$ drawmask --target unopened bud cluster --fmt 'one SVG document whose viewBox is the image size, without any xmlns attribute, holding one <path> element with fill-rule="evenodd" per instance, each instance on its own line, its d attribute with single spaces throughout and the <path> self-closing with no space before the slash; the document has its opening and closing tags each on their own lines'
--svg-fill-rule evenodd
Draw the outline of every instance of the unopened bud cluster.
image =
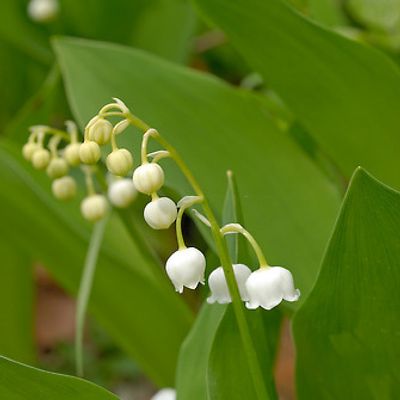
<svg viewBox="0 0 400 400">
<path fill-rule="evenodd" d="M 102 175 L 102 170 L 95 165 L 102 159 L 102 147 L 110 143 L 113 135 L 121 133 L 128 125 L 126 121 L 120 122 L 114 126 L 109 120 L 99 115 L 91 119 L 85 129 L 83 141 L 79 142 L 77 127 L 70 121 L 66 121 L 67 131 L 62 131 L 46 126 L 32 126 L 28 142 L 23 146 L 22 153 L 24 158 L 32 163 L 33 167 L 38 170 L 45 170 L 48 176 L 52 181 L 52 193 L 56 199 L 64 201 L 73 199 L 77 194 L 77 184 L 75 180 L 76 174 L 69 174 L 73 168 L 81 169 L 85 176 L 87 191 L 87 196 L 83 198 L 80 209 L 83 217 L 89 221 L 96 222 L 105 216 L 109 208 L 109 203 L 118 208 L 128 207 L 137 196 L 137 191 L 131 179 L 125 178 L 133 168 L 133 159 L 131 153 L 126 149 L 119 149 L 114 146 L 105 159 L 105 163 L 111 176 L 105 185 L 95 184 L 95 175 Z M 108 180 L 102 177 L 101 181 L 104 183 Z M 115 106 L 121 110 L 123 106 Z"/>
<path fill-rule="evenodd" d="M 29 139 L 22 149 L 23 156 L 38 170 L 45 170 L 52 181 L 52 192 L 58 200 L 70 200 L 77 194 L 77 186 L 75 180 L 69 173 L 72 168 L 79 166 L 84 173 L 87 190 L 87 196 L 82 200 L 80 208 L 84 218 L 92 222 L 100 221 L 107 213 L 110 204 L 119 208 L 128 207 L 136 197 L 139 192 L 150 197 L 143 211 L 144 219 L 150 227 L 156 230 L 168 229 L 175 222 L 178 248 L 168 259 L 165 266 L 166 272 L 177 292 L 182 293 L 184 288 L 194 289 L 205 282 L 206 258 L 200 250 L 194 247 L 187 247 L 182 232 L 182 216 L 185 211 L 196 204 L 201 204 L 206 200 L 196 184 L 192 185 L 198 195 L 184 197 L 176 204 L 171 198 L 158 195 L 165 183 L 165 173 L 159 162 L 162 158 L 171 157 L 178 163 L 174 149 L 162 139 L 156 130 L 148 127 L 142 122 L 141 129 L 146 130 L 142 137 L 141 154 L 141 161 L 130 176 L 134 163 L 132 153 L 127 149 L 118 147 L 116 137 L 137 120 L 121 100 L 115 99 L 115 103 L 106 104 L 86 125 L 82 144 L 78 140 L 77 129 L 73 123 L 67 122 L 67 133 L 44 126 L 32 127 Z M 207 277 L 211 295 L 207 298 L 208 303 L 230 304 L 233 295 L 245 302 L 248 309 L 263 308 L 268 310 L 278 305 L 282 300 L 296 301 L 301 293 L 295 288 L 292 275 L 287 269 L 280 267 L 272 267 L 267 264 L 259 246 L 252 236 L 240 225 L 233 223 L 220 228 L 214 223 L 214 236 L 216 228 L 223 242 L 225 234 L 242 234 L 249 242 L 255 251 L 261 267 L 253 272 L 249 267 L 243 264 L 225 265 L 217 268 Z M 100 192 L 93 181 L 96 174 L 101 174 L 101 168 L 95 167 L 102 157 L 110 176 Z M 148 153 L 147 144 L 152 138 L 165 148 L 153 153 Z M 114 125 L 107 119 L 116 115 L 123 118 Z M 212 227 L 206 217 L 197 212 L 201 221 Z M 181 162 L 180 166 L 183 171 L 186 167 Z M 47 135 L 52 136 L 50 140 L 46 140 Z M 109 151 L 102 151 L 102 146 Z"/>
</svg>

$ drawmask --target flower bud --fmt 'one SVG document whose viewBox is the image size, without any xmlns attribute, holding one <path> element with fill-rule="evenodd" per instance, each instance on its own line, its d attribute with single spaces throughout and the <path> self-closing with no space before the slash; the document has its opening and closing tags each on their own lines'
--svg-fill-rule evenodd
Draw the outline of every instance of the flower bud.
<svg viewBox="0 0 400 400">
<path fill-rule="evenodd" d="M 66 161 L 62 158 L 58 157 L 52 159 L 47 167 L 46 171 L 49 177 L 53 179 L 59 178 L 67 174 L 68 172 L 68 165 Z"/>
<path fill-rule="evenodd" d="M 166 271 L 174 286 L 177 292 L 182 293 L 184 287 L 195 289 L 199 283 L 204 284 L 204 275 L 206 264 L 205 258 L 201 251 L 193 247 L 189 247 L 175 252 L 169 257 L 166 263 Z"/>
<path fill-rule="evenodd" d="M 294 287 L 293 278 L 291 272 L 284 268 L 277 266 L 275 267 L 264 267 L 254 271 L 246 281 L 246 287 L 248 294 L 249 300 L 246 304 L 247 309 L 255 309 L 260 306 L 265 309 L 269 310 L 280 304 L 283 299 L 292 302 L 297 301 L 300 295 L 300 291 Z"/>
<path fill-rule="evenodd" d="M 108 170 L 113 174 L 117 176 L 126 176 L 128 172 L 132 169 L 133 165 L 133 159 L 131 153 L 126 149 L 119 149 L 112 152 L 107 156 L 106 163 Z"/>
<path fill-rule="evenodd" d="M 44 169 L 48 166 L 50 159 L 50 152 L 44 148 L 40 148 L 34 152 L 32 156 L 32 163 L 34 167 L 35 168 L 40 170 Z"/>
<path fill-rule="evenodd" d="M 167 229 L 173 224 L 176 219 L 177 215 L 177 208 L 175 203 L 170 199 L 166 197 L 162 197 L 154 200 L 147 204 L 144 210 L 144 217 L 149 226 L 156 230 Z"/>
<path fill-rule="evenodd" d="M 98 162 L 101 156 L 101 153 L 99 145 L 96 142 L 92 141 L 85 141 L 84 143 L 80 144 L 79 153 L 80 158 L 83 163 L 88 164 L 94 164 Z"/>
<path fill-rule="evenodd" d="M 113 129 L 113 125 L 107 120 L 103 118 L 98 117 L 96 120 L 89 125 L 87 138 L 91 141 L 93 141 L 100 145 L 104 145 L 110 141 L 111 135 Z"/>
<path fill-rule="evenodd" d="M 176 400 L 176 392 L 174 389 L 170 388 L 163 388 L 154 395 L 151 399 L 152 400 Z"/>
<path fill-rule="evenodd" d="M 56 179 L 52 182 L 52 190 L 53 194 L 57 199 L 65 201 L 73 198 L 76 194 L 77 189 L 75 180 L 69 176 L 66 176 Z"/>
<path fill-rule="evenodd" d="M 108 191 L 108 197 L 110 201 L 115 207 L 122 208 L 128 207 L 137 196 L 137 191 L 131 179 L 121 179 L 115 181 L 110 184 Z"/>
<path fill-rule="evenodd" d="M 31 0 L 28 6 L 28 14 L 33 21 L 40 22 L 46 22 L 52 20 L 57 15 L 58 11 L 58 4 L 57 0 Z"/>
<path fill-rule="evenodd" d="M 77 166 L 81 163 L 80 154 L 80 148 L 81 144 L 79 143 L 71 143 L 65 147 L 64 153 L 63 155 L 68 164 L 72 166 Z"/>
<path fill-rule="evenodd" d="M 154 163 L 147 163 L 142 165 L 135 169 L 133 176 L 133 181 L 137 190 L 148 195 L 152 193 L 156 192 L 161 188 L 164 183 L 164 173 L 162 168 L 158 164 Z"/>
<path fill-rule="evenodd" d="M 211 304 L 216 302 L 220 304 L 226 304 L 232 302 L 228 287 L 223 268 L 220 266 L 211 273 L 208 279 L 208 283 L 211 291 L 211 296 L 207 298 L 207 302 Z M 249 301 L 248 296 L 246 288 L 245 283 L 252 271 L 245 265 L 241 264 L 234 264 L 233 269 L 236 280 L 239 290 L 242 301 Z"/>
<path fill-rule="evenodd" d="M 35 143 L 30 143 L 28 142 L 23 146 L 22 151 L 23 156 L 26 160 L 31 161 L 34 153 L 37 150 L 41 148 L 39 144 Z"/>
<path fill-rule="evenodd" d="M 81 212 L 84 218 L 92 222 L 96 222 L 104 217 L 108 209 L 108 204 L 107 200 L 105 196 L 98 194 L 94 194 L 96 195 L 91 195 L 83 199 L 81 203 Z"/>
</svg>

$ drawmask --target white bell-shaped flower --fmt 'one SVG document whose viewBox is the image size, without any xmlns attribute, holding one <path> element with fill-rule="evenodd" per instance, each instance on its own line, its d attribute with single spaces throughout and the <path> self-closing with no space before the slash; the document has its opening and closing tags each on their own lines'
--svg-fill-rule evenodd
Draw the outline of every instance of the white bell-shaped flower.
<svg viewBox="0 0 400 400">
<path fill-rule="evenodd" d="M 137 196 L 137 191 L 131 179 L 125 178 L 127 179 L 120 179 L 113 182 L 109 186 L 108 193 L 108 197 L 110 201 L 115 207 L 122 208 L 128 207 Z"/>
<path fill-rule="evenodd" d="M 231 302 L 231 298 L 225 276 L 223 268 L 220 266 L 211 273 L 208 279 L 208 283 L 211 291 L 211 296 L 207 298 L 207 302 L 211 304 L 216 302 L 220 304 L 226 304 Z M 241 298 L 244 302 L 249 300 L 245 284 L 251 273 L 251 271 L 246 265 L 242 264 L 234 264 L 233 267 L 234 274 L 237 282 Z"/>
<path fill-rule="evenodd" d="M 162 168 L 158 164 L 154 163 L 146 163 L 136 168 L 133 174 L 133 181 L 138 191 L 145 194 L 151 194 L 158 191 L 162 187 L 164 183 L 164 173 Z"/>
<path fill-rule="evenodd" d="M 154 395 L 151 399 L 152 400 L 176 400 L 176 392 L 174 389 L 170 388 L 163 388 Z"/>
<path fill-rule="evenodd" d="M 167 197 L 162 197 L 153 200 L 147 204 L 144 210 L 144 218 L 148 225 L 154 229 L 159 230 L 169 228 L 173 224 L 176 219 L 177 215 L 177 209 L 176 205 L 172 200 Z"/>
<path fill-rule="evenodd" d="M 277 266 L 273 267 L 264 267 L 254 271 L 246 281 L 246 287 L 249 298 L 249 300 L 246 304 L 247 309 L 255 309 L 261 306 L 263 308 L 269 310 L 280 304 L 282 300 L 284 300 L 292 302 L 297 301 L 300 295 L 300 291 L 295 288 L 292 275 L 290 271 L 284 268 Z"/>
<path fill-rule="evenodd" d="M 206 264 L 205 258 L 202 252 L 193 247 L 178 250 L 169 257 L 166 263 L 166 271 L 174 286 L 177 292 L 182 293 L 184 287 L 195 289 L 199 283 L 204 284 L 204 275 Z"/>
</svg>

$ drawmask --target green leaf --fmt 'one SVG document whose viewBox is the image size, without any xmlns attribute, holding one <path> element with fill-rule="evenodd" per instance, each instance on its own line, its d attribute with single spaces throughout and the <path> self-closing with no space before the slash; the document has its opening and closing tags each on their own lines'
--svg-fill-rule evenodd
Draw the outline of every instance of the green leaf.
<svg viewBox="0 0 400 400">
<path fill-rule="evenodd" d="M 398 68 L 389 58 L 375 50 L 344 38 L 312 23 L 293 10 L 281 0 L 237 0 L 228 2 L 224 0 L 195 0 L 207 17 L 224 30 L 233 44 L 254 70 L 262 74 L 266 81 L 283 99 L 309 133 L 315 137 L 323 150 L 334 159 L 348 177 L 357 165 L 363 165 L 380 178 L 393 185 L 400 186 L 400 172 L 398 152 L 400 146 L 399 123 L 399 114 L 395 105 L 400 103 L 400 77 Z"/>
<path fill-rule="evenodd" d="M 208 400 L 207 385 L 207 370 L 212 344 L 217 330 L 226 311 L 226 306 L 221 306 L 211 305 L 204 303 L 189 334 L 185 339 L 181 347 L 178 361 L 177 376 L 176 380 L 177 398 L 179 400 L 191 399 L 192 400 Z"/>
<path fill-rule="evenodd" d="M 12 46 L 41 64 L 48 65 L 51 63 L 53 57 L 49 48 L 45 32 L 36 24 L 29 20 L 27 13 L 27 2 L 19 0 L 4 0 L 0 2 L 0 38 L 6 43 Z"/>
<path fill-rule="evenodd" d="M 115 0 L 111 2 L 107 0 L 103 0 L 80 2 L 73 0 L 61 0 L 62 17 L 61 22 L 63 26 L 60 33 L 136 46 L 151 51 L 158 55 L 177 62 L 186 62 L 190 49 L 191 40 L 196 27 L 196 17 L 191 3 L 185 0 Z"/>
<path fill-rule="evenodd" d="M 189 311 L 179 296 L 175 294 L 160 266 L 151 264 L 143 252 L 128 236 L 119 218 L 112 218 L 109 223 L 100 255 L 92 294 L 89 306 L 89 310 L 122 348 L 139 363 L 142 368 L 160 386 L 172 385 L 174 378 L 174 371 L 178 352 L 181 342 L 186 334 L 192 319 Z M 8 188 L 0 193 L 0 204 L 1 236 L 16 243 L 14 250 L 18 253 L 22 249 L 44 264 L 64 287 L 73 294 L 77 292 L 85 255 L 89 240 L 91 227 L 85 223 L 79 213 L 79 203 L 61 204 L 51 197 L 49 188 L 51 183 L 42 172 L 33 171 L 32 167 L 19 156 L 20 150 L 2 141 L 0 148 L 1 187 Z M 157 280 L 154 275 L 159 267 Z"/>
<path fill-rule="evenodd" d="M 331 27 L 344 26 L 347 22 L 342 9 L 342 5 L 339 0 L 308 0 L 307 5 L 309 16 L 319 22 L 326 26 Z"/>
<path fill-rule="evenodd" d="M 258 399 L 253 380 L 246 355 L 240 337 L 236 320 L 231 306 L 229 306 L 216 332 L 211 351 L 208 369 L 208 400 L 227 400 Z M 247 312 L 246 315 L 260 367 L 263 373 L 264 381 L 268 395 L 268 399 L 277 399 L 273 376 L 273 370 L 277 341 L 281 320 L 280 310 L 266 311 L 261 309 Z M 221 307 L 217 305 L 213 307 Z"/>
<path fill-rule="evenodd" d="M 186 62 L 191 49 L 192 40 L 196 26 L 196 16 L 191 2 L 183 0 L 154 0 L 147 1 L 146 7 L 138 18 L 134 27 L 132 37 L 134 46 L 144 49 L 170 60 L 183 63 Z"/>
<path fill-rule="evenodd" d="M 0 291 L 0 354 L 26 362 L 33 362 L 35 358 L 35 352 L 33 340 L 34 325 L 33 318 L 34 290 L 32 264 L 26 252 L 22 248 L 15 252 L 15 244 L 8 241 L 6 236 L 2 236 L 0 247 L 1 260 L 0 267 L 1 284 Z"/>
<path fill-rule="evenodd" d="M 82 127 L 113 95 L 122 98 L 135 113 L 155 127 L 171 142 L 175 145 L 199 180 L 213 207 L 218 210 L 224 195 L 224 174 L 228 167 L 235 171 L 243 197 L 243 208 L 246 212 L 247 226 L 268 251 L 267 255 L 272 262 L 290 267 L 294 272 L 299 287 L 306 294 L 315 279 L 324 244 L 328 236 L 328 226 L 332 221 L 338 205 L 338 195 L 322 174 L 290 138 L 276 128 L 267 115 L 263 101 L 249 93 L 232 88 L 216 78 L 174 65 L 140 51 L 107 44 L 73 39 L 59 39 L 54 44 L 61 65 L 71 107 L 76 118 Z M 189 187 L 177 170 L 166 160 L 167 184 L 185 194 L 191 194 Z M 118 140 L 121 144 L 130 148 L 136 142 L 128 135 Z M 291 251 L 287 251 L 289 242 Z"/>
<path fill-rule="evenodd" d="M 52 373 L 38 369 L 16 362 L 4 357 L 0 357 L 0 398 L 10 400 L 24 400 L 28 399 L 49 400 L 69 400 L 73 399 L 86 400 L 117 400 L 116 396 L 102 388 L 90 382 L 70 376 Z"/>
<path fill-rule="evenodd" d="M 398 292 L 400 281 L 399 261 L 400 257 L 400 194 L 376 180 L 360 169 L 354 175 L 326 253 L 316 285 L 307 300 L 297 313 L 294 322 L 294 334 L 297 347 L 297 380 L 300 399 L 316 398 L 321 399 L 393 399 L 397 397 L 400 381 L 398 370 L 398 361 L 400 357 L 399 337 L 400 325 L 398 314 L 400 303 Z"/>
</svg>

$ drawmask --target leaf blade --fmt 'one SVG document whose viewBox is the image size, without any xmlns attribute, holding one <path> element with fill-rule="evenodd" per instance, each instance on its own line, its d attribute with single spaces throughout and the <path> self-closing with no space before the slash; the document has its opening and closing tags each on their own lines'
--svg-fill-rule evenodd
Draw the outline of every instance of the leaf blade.
<svg viewBox="0 0 400 400">
<path fill-rule="evenodd" d="M 400 76 L 398 67 L 385 55 L 373 49 L 347 39 L 309 21 L 281 0 L 266 1 L 258 0 L 240 0 L 228 3 L 223 0 L 196 0 L 200 10 L 227 33 L 233 44 L 250 64 L 282 98 L 300 121 L 314 137 L 326 153 L 331 156 L 348 177 L 358 165 L 362 165 L 380 178 L 393 185 L 400 187 L 399 168 L 392 167 L 399 164 L 398 154 L 400 117 L 394 105 L 400 102 Z"/>
<path fill-rule="evenodd" d="M 400 194 L 373 178 L 360 168 L 355 174 L 344 202 L 324 259 L 320 275 L 310 296 L 297 313 L 294 320 L 294 334 L 297 347 L 297 375 L 299 399 L 307 399 L 313 396 L 323 399 L 360 396 L 366 399 L 394 399 L 400 383 L 397 371 L 397 360 L 400 355 L 396 333 L 399 329 L 397 313 L 400 302 L 393 292 L 400 282 L 400 272 L 398 268 L 399 248 Z"/>
<path fill-rule="evenodd" d="M 56 398 L 60 400 L 65 400 L 73 398 L 78 398 L 82 400 L 117 400 L 116 396 L 102 388 L 90 382 L 70 376 L 53 373 L 38 369 L 16 362 L 4 357 L 0 356 L 0 396 L 9 400 L 23 400 L 29 398 L 35 398 L 43 400 L 51 400 Z"/>
</svg>

